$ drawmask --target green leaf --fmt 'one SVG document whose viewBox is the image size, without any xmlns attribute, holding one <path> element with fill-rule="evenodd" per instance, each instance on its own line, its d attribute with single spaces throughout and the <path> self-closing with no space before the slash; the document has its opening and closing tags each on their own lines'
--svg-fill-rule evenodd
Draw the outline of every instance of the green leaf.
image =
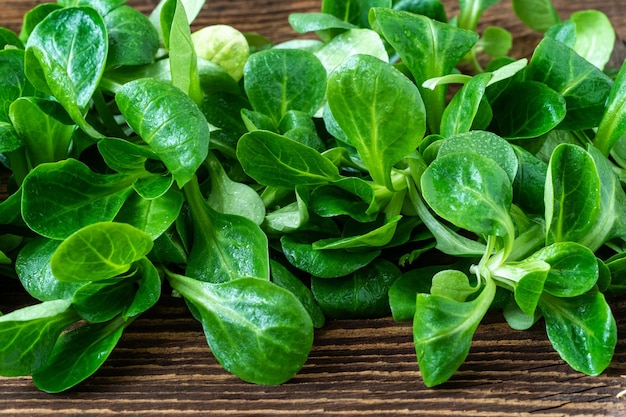
<svg viewBox="0 0 626 417">
<path fill-rule="evenodd" d="M 485 73 L 474 76 L 465 84 L 461 88 L 455 95 L 444 111 L 442 117 L 440 133 L 443 137 L 448 137 L 456 134 L 468 132 L 472 127 L 473 122 L 478 112 L 479 107 L 484 95 L 487 84 L 492 77 L 491 73 Z"/>
<path fill-rule="evenodd" d="M 375 227 L 371 230 L 366 229 L 360 234 L 335 238 L 321 239 L 313 243 L 313 249 L 317 250 L 338 249 L 370 248 L 383 247 L 389 243 L 393 238 L 402 216 L 398 215 L 385 221 L 382 225 L 374 224 Z"/>
<path fill-rule="evenodd" d="M 513 9 L 518 18 L 530 28 L 540 32 L 545 32 L 552 26 L 560 21 L 559 16 L 553 5 L 551 0 L 513 0 Z"/>
<path fill-rule="evenodd" d="M 295 31 L 302 34 L 310 32 L 314 32 L 332 29 L 341 29 L 348 30 L 357 28 L 357 26 L 338 17 L 329 13 L 315 12 L 309 12 L 307 13 L 290 13 L 288 17 L 289 23 L 294 30 Z"/>
<path fill-rule="evenodd" d="M 367 0 L 356 2 L 348 0 L 326 0 L 322 2 L 321 12 L 329 14 L 337 17 L 342 20 L 353 24 L 359 27 L 365 28 L 369 27 L 368 13 L 372 7 L 377 7 L 390 8 L 393 3 L 389 0 Z"/>
<path fill-rule="evenodd" d="M 416 303 L 416 295 L 419 293 L 428 293 L 430 290 L 433 276 L 444 269 L 448 269 L 449 265 L 441 266 L 437 265 L 435 266 L 419 267 L 405 272 L 395 280 L 389 289 L 389 303 L 393 319 L 400 322 L 412 321 L 415 315 Z"/>
<path fill-rule="evenodd" d="M 439 271 L 432 276 L 432 284 L 430 290 L 430 294 L 434 296 L 445 297 L 460 302 L 464 302 L 479 289 L 471 285 L 466 274 L 460 271 L 451 269 Z"/>
<path fill-rule="evenodd" d="M 392 284 L 400 275 L 399 269 L 389 261 L 379 259 L 347 276 L 333 279 L 311 277 L 311 289 L 316 300 L 327 317 L 337 319 L 360 318 L 374 318 L 387 316 L 390 312 L 388 292 Z"/>
<path fill-rule="evenodd" d="M 237 146 L 237 157 L 248 175 L 255 179 L 258 183 L 270 186 L 293 188 L 297 185 L 312 185 L 328 183 L 340 179 L 337 167 L 329 160 L 312 148 L 275 133 L 262 130 L 256 130 L 248 133 L 241 137 Z"/>
<path fill-rule="evenodd" d="M 24 73 L 24 52 L 16 49 L 4 49 L 0 51 L 0 121 L 5 122 L 10 122 L 8 108 L 12 102 L 27 93 L 31 87 Z M 0 150 L 6 146 L 2 144 Z"/>
<path fill-rule="evenodd" d="M 126 319 L 132 318 L 146 311 L 156 304 L 161 295 L 162 282 L 160 274 L 156 267 L 147 258 L 143 258 L 134 264 L 137 269 L 136 274 L 139 279 L 137 288 L 132 301 L 125 310 L 122 317 Z"/>
<path fill-rule="evenodd" d="M 571 298 L 559 298 L 543 295 L 540 306 L 545 319 L 548 336 L 553 346 L 564 360 L 574 369 L 589 375 L 599 375 L 610 365 L 617 341 L 617 334 L 616 323 L 610 308 L 603 295 L 596 289 L 582 295 Z"/>
<path fill-rule="evenodd" d="M 409 79 L 388 63 L 369 55 L 356 55 L 349 58 L 329 76 L 327 95 L 328 104 L 334 118 L 346 135 L 350 145 L 355 147 L 373 179 L 375 183 L 393 190 L 391 179 L 391 170 L 394 165 L 417 148 L 423 137 L 426 127 L 426 111 L 418 89 Z"/>
<path fill-rule="evenodd" d="M 237 215 L 245 217 L 258 225 L 264 222 L 266 211 L 263 201 L 254 189 L 248 185 L 231 180 L 218 160 L 214 155 L 210 154 L 207 160 L 207 165 L 210 172 L 211 191 L 208 197 L 207 202 L 213 209 L 221 213 Z"/>
<path fill-rule="evenodd" d="M 325 316 L 322 310 L 316 301 L 310 289 L 297 277 L 288 269 L 277 261 L 270 260 L 271 272 L 271 281 L 277 285 L 289 291 L 297 297 L 309 314 L 315 328 L 323 328 L 325 321 Z"/>
<path fill-rule="evenodd" d="M 567 99 L 562 96 L 545 84 L 533 81 L 512 82 L 497 98 L 492 104 L 493 113 L 492 126 L 497 133 L 508 139 L 536 138 L 552 130 L 561 124 L 567 116 Z"/>
<path fill-rule="evenodd" d="M 422 175 L 421 181 L 424 199 L 438 215 L 459 227 L 484 236 L 493 235 L 502 237 L 513 233 L 513 225 L 509 212 L 512 198 L 511 189 L 511 184 L 506 173 L 495 161 L 482 155 L 471 153 L 453 153 L 437 158 Z"/>
<path fill-rule="evenodd" d="M 149 200 L 134 194 L 128 198 L 115 218 L 116 222 L 126 223 L 135 227 L 148 235 L 152 240 L 156 239 L 168 229 L 173 224 L 180 213 L 183 203 L 183 198 L 181 193 L 177 190 L 172 189 L 159 197 Z"/>
<path fill-rule="evenodd" d="M 290 110 L 298 110 L 313 116 L 322 105 L 326 86 L 326 70 L 318 58 L 310 52 L 296 49 L 272 49 L 252 54 L 245 64 L 244 71 L 244 88 L 253 109 L 270 117 L 277 124 L 286 112 Z"/>
<path fill-rule="evenodd" d="M 580 55 L 599 69 L 603 69 L 611 57 L 614 48 L 616 35 L 611 22 L 605 14 L 598 10 L 581 10 L 571 14 L 570 19 L 575 23 L 576 29 L 576 40 L 573 49 Z"/>
<path fill-rule="evenodd" d="M 493 5 L 499 2 L 499 0 L 460 0 L 460 12 L 458 20 L 458 26 L 465 29 L 476 30 L 480 18 L 487 9 Z"/>
<path fill-rule="evenodd" d="M 97 142 L 98 150 L 104 159 L 108 167 L 120 173 L 130 173 L 137 172 L 144 173 L 146 170 L 146 163 L 149 159 L 158 160 L 156 153 L 146 146 L 140 145 L 127 140 L 116 138 L 104 138 Z"/>
<path fill-rule="evenodd" d="M 385 62 L 389 62 L 389 57 L 384 44 L 380 36 L 375 32 L 369 29 L 352 29 L 338 35 L 315 51 L 315 55 L 319 58 L 329 74 L 345 61 L 349 56 L 360 54 L 365 54 L 374 56 Z"/>
<path fill-rule="evenodd" d="M 153 243 L 150 237 L 135 227 L 123 223 L 103 222 L 86 226 L 64 240 L 55 252 L 50 261 L 53 275 L 60 281 L 81 282 L 105 280 L 127 272 L 133 263 L 144 257 L 151 250 Z"/>
<path fill-rule="evenodd" d="M 132 189 L 132 179 L 124 175 L 104 175 L 93 172 L 84 164 L 72 158 L 59 162 L 40 165 L 31 171 L 23 183 L 22 212 L 23 217 L 28 226 L 40 235 L 54 239 L 64 239 L 84 226 L 99 222 L 112 220 L 118 212 Z"/>
<path fill-rule="evenodd" d="M 540 260 L 549 264 L 550 268 L 544 286 L 545 292 L 557 297 L 573 297 L 581 295 L 591 290 L 597 284 L 599 273 L 599 267 L 596 257 L 593 252 L 584 246 L 574 242 L 558 242 L 539 250 L 526 259 L 531 260 Z"/>
<path fill-rule="evenodd" d="M 520 310 L 527 316 L 534 316 L 537 305 L 544 289 L 544 286 L 551 269 L 551 265 L 541 257 L 531 257 L 518 262 L 507 262 L 497 268 L 492 272 L 494 279 L 504 281 L 508 287 L 513 287 L 515 301 Z"/>
<path fill-rule="evenodd" d="M 481 49 L 488 55 L 495 58 L 505 57 L 511 51 L 513 40 L 511 33 L 505 29 L 498 26 L 489 26 L 484 29 L 481 37 L 477 43 L 477 45 Z"/>
<path fill-rule="evenodd" d="M 25 72 L 32 84 L 38 89 L 55 97 L 63 106 L 74 121 L 89 135 L 97 138 L 102 136 L 91 127 L 84 119 L 84 112 L 101 79 L 105 67 L 108 50 L 108 39 L 105 24 L 99 13 L 91 7 L 73 7 L 60 9 L 52 12 L 34 28 L 26 43 Z"/>
<path fill-rule="evenodd" d="M 599 213 L 601 194 L 600 181 L 593 158 L 582 148 L 575 145 L 561 144 L 554 149 L 549 163 L 544 200 L 546 204 L 545 216 L 547 228 L 547 242 L 579 241 L 593 228 Z"/>
<path fill-rule="evenodd" d="M 88 282 L 76 291 L 72 300 L 72 304 L 76 312 L 85 320 L 90 323 L 101 323 L 109 321 L 120 315 L 132 300 L 134 295 L 134 279 L 127 277 L 122 279 L 117 279 Z"/>
<path fill-rule="evenodd" d="M 59 337 L 45 366 L 36 370 L 33 374 L 33 382 L 38 389 L 50 393 L 56 393 L 64 391 L 78 384 L 93 374 L 107 359 L 119 340 L 124 329 L 122 324 L 115 320 L 107 323 L 91 324 L 84 325 L 63 334 Z"/>
<path fill-rule="evenodd" d="M 180 188 L 191 179 L 208 154 L 209 136 L 209 129 L 207 121 L 195 103 L 179 89 L 170 84 L 152 79 L 147 78 L 132 81 L 124 85 L 116 94 L 115 99 L 122 113 L 132 128 L 150 147 L 158 155 L 175 179 Z"/>
<path fill-rule="evenodd" d="M 393 8 L 399 10 L 404 10 L 416 14 L 428 16 L 430 18 L 442 22 L 448 22 L 445 6 L 440 0 L 395 0 L 393 3 Z"/>
<path fill-rule="evenodd" d="M 431 387 L 442 383 L 448 380 L 465 360 L 469 351 L 474 332 L 494 299 L 496 287 L 492 280 L 488 280 L 478 297 L 471 301 L 461 302 L 446 297 L 424 294 L 417 294 L 416 309 L 413 325 L 413 330 L 415 347 L 422 378 L 426 386 Z"/>
<path fill-rule="evenodd" d="M 453 135 L 444 140 L 440 147 L 437 155 L 440 157 L 450 154 L 468 152 L 475 153 L 489 158 L 496 162 L 506 173 L 508 178 L 512 183 L 518 172 L 518 159 L 511 145 L 507 141 L 495 134 L 487 131 L 473 130 L 467 132 Z"/>
<path fill-rule="evenodd" d="M 526 72 L 526 79 L 542 82 L 565 98 L 567 109 L 566 117 L 559 126 L 560 129 L 571 130 L 578 130 L 597 127 L 605 111 L 606 101 L 613 83 L 610 78 L 599 69 L 565 45 L 547 36 L 539 43 L 534 52 Z"/>
<path fill-rule="evenodd" d="M 216 25 L 206 26 L 192 34 L 191 36 L 197 56 L 212 62 L 218 65 L 225 70 L 232 79 L 238 82 L 242 78 L 245 64 L 249 57 L 250 52 L 250 48 L 244 35 L 238 30 L 228 25 Z"/>
<path fill-rule="evenodd" d="M 70 151 L 71 141 L 75 126 L 62 107 L 55 101 L 30 97 L 23 97 L 14 101 L 9 108 L 9 115 L 12 123 L 25 149 L 30 165 L 34 167 L 42 163 L 59 161 L 67 158 Z"/>
<path fill-rule="evenodd" d="M 207 340 L 212 352 L 223 367 L 245 381 L 265 385 L 274 385 L 284 383 L 293 377 L 304 365 L 313 343 L 313 325 L 307 311 L 292 293 L 268 281 L 252 278 L 243 278 L 220 284 L 212 284 L 198 281 L 182 276 L 170 274 L 169 279 L 172 287 L 194 306 L 202 323 Z"/>
<path fill-rule="evenodd" d="M 626 62 L 621 67 L 608 96 L 608 100 L 607 105 L 599 125 L 594 141 L 594 145 L 602 152 L 604 156 L 608 156 L 613 146 L 626 132 Z"/>
<path fill-rule="evenodd" d="M 374 212 L 375 202 L 375 192 L 371 184 L 359 178 L 353 177 L 346 177 L 331 184 L 318 186 L 311 193 L 308 203 L 309 208 L 318 215 L 324 217 L 334 217 L 343 215 L 347 215 L 356 220 L 362 222 L 370 222 L 375 220 L 376 216 Z"/>
<path fill-rule="evenodd" d="M 181 90 L 197 103 L 201 102 L 202 96 L 198 71 L 197 57 L 191 35 L 189 23 L 185 8 L 181 0 L 167 0 L 163 5 L 160 20 L 163 37 L 165 46 L 169 53 L 171 78 L 173 86 Z"/>
<path fill-rule="evenodd" d="M 78 320 L 76 313 L 72 310 L 70 300 L 56 300 L 42 303 L 20 309 L 4 315 L 0 316 L 0 337 L 4 342 L 0 347 L 0 376 L 20 376 L 29 375 L 44 366 L 59 335 L 71 324 Z"/>
<path fill-rule="evenodd" d="M 375 8 L 370 11 L 370 19 L 373 29 L 380 33 L 398 53 L 403 62 L 410 71 L 419 89 L 428 112 L 428 127 L 431 133 L 438 133 L 446 101 L 446 89 L 443 85 L 433 90 L 421 87 L 426 80 L 450 74 L 458 63 L 471 49 L 478 39 L 478 34 L 472 31 L 458 28 L 448 24 L 435 21 L 429 18 L 407 12 L 381 8 Z"/>
<path fill-rule="evenodd" d="M 155 28 L 146 16 L 138 10 L 125 4 L 112 10 L 110 13 L 106 14 L 104 19 L 107 30 L 109 42 L 109 49 L 107 59 L 107 67 L 110 68 L 121 66 L 131 66 L 149 64 L 154 62 L 159 46 L 159 36 Z"/>
<path fill-rule="evenodd" d="M 66 282 L 60 281 L 54 277 L 50 264 L 50 260 L 61 242 L 57 240 L 52 240 L 40 237 L 29 241 L 20 251 L 15 263 L 15 269 L 24 288 L 31 296 L 41 301 L 51 301 L 63 299 L 72 299 L 74 294 L 85 282 Z"/>
<path fill-rule="evenodd" d="M 347 275 L 367 265 L 379 256 L 381 250 L 373 250 L 358 252 L 353 252 L 341 249 L 335 250 L 318 250 L 314 249 L 312 244 L 298 242 L 288 235 L 281 236 L 281 243 L 283 251 L 288 260 L 293 266 L 314 276 L 322 278 L 334 278 Z"/>
<path fill-rule="evenodd" d="M 246 218 L 238 215 L 220 213 L 211 208 L 201 195 L 196 183 L 192 181 L 184 190 L 193 217 L 193 241 L 186 267 L 186 274 L 199 280 L 215 283 L 220 283 L 247 277 L 253 277 L 263 279 L 269 279 L 269 258 L 267 237 L 257 224 Z"/>
</svg>

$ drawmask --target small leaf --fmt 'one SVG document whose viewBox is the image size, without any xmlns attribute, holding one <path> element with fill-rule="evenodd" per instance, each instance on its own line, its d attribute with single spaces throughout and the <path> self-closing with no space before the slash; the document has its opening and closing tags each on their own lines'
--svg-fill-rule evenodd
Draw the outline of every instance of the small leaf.
<svg viewBox="0 0 626 417">
<path fill-rule="evenodd" d="M 280 187 L 293 188 L 297 185 L 312 185 L 328 183 L 340 179 L 337 167 L 329 160 L 314 149 L 272 132 L 259 130 L 250 132 L 241 137 L 237 146 L 237 156 L 247 174 L 261 184 Z"/>
<path fill-rule="evenodd" d="M 317 250 L 313 248 L 312 244 L 302 243 L 298 242 L 288 235 L 284 235 L 281 239 L 282 248 L 289 262 L 295 267 L 312 275 L 323 278 L 334 278 L 347 275 L 354 272 L 368 264 L 378 257 L 380 250 L 372 250 L 360 252 L 350 252 L 342 249 L 332 250 Z"/>
</svg>

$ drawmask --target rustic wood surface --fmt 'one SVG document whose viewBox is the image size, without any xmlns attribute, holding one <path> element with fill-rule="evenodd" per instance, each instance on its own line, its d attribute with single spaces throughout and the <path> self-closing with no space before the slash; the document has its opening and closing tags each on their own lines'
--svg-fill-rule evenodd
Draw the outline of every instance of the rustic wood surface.
<svg viewBox="0 0 626 417">
<path fill-rule="evenodd" d="M 413 348 L 410 324 L 395 323 L 391 319 L 332 321 L 316 333 L 314 348 L 304 369 L 291 381 L 281 386 L 267 387 L 244 383 L 222 370 L 209 351 L 199 323 L 193 320 L 181 300 L 165 294 L 157 306 L 141 317 L 127 330 L 108 361 L 95 375 L 74 389 L 58 395 L 43 394 L 35 389 L 29 378 L 0 378 L 0 415 L 19 416 L 94 416 L 117 415 L 147 416 L 292 415 L 390 415 L 539 416 L 626 416 L 626 399 L 619 395 L 626 385 L 626 299 L 611 299 L 621 336 L 612 365 L 601 377 L 583 376 L 569 368 L 552 349 L 540 324 L 526 332 L 512 331 L 498 315 L 489 315 L 478 330 L 467 361 L 449 382 L 435 389 L 428 389 L 422 384 Z M 230 24 L 243 31 L 253 31 L 279 42 L 296 36 L 286 23 L 290 12 L 318 11 L 320 2 L 311 0 L 293 1 L 210 0 L 193 26 L 220 23 Z M 621 0 L 605 1 L 555 0 L 563 19 L 576 10 L 595 8 L 608 14 L 617 30 L 616 52 L 613 63 L 619 65 L 626 56 L 626 11 Z M 498 24 L 510 30 L 516 38 L 515 57 L 528 56 L 540 36 L 527 29 L 510 14 L 510 0 L 504 0 L 487 12 L 482 25 Z M 18 31 L 23 13 L 42 1 L 10 0 L 0 2 L 0 25 Z M 14 284 L 2 281 L 3 289 L 0 293 L 0 311 L 10 311 L 31 302 Z M 156 0 L 130 0 L 129 4 L 147 13 L 155 6 Z M 0 201 L 6 176 L 0 177 Z M 450 13 L 454 13 L 454 1 L 447 1 Z"/>
</svg>

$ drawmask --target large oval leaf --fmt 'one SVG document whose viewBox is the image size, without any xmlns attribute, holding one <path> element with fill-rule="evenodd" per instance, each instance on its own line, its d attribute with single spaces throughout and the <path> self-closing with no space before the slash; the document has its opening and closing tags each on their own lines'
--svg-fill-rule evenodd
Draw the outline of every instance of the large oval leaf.
<svg viewBox="0 0 626 417">
<path fill-rule="evenodd" d="M 88 7 L 62 8 L 51 13 L 35 27 L 26 44 L 27 52 L 26 74 L 34 85 L 40 90 L 51 93 L 64 105 L 71 101 L 76 103 L 79 108 L 84 109 L 87 105 L 97 87 L 105 67 L 108 50 L 108 39 L 104 21 L 95 9 Z M 39 65 L 35 65 L 34 56 Z"/>
<path fill-rule="evenodd" d="M 32 230 L 43 236 L 55 239 L 63 239 L 83 227 L 96 222 L 109 221 L 113 219 L 132 190 L 133 178 L 123 175 L 104 175 L 93 172 L 84 164 L 72 158 L 59 162 L 40 165 L 31 171 L 23 182 L 22 213 L 24 220 Z"/>
<path fill-rule="evenodd" d="M 212 352 L 225 369 L 246 381 L 266 385 L 274 385 L 282 383 L 290 379 L 301 369 L 307 358 L 313 343 L 313 325 L 307 311 L 292 293 L 268 281 L 252 278 L 244 278 L 220 284 L 212 284 L 177 275 L 170 275 L 170 284 L 194 307 L 202 324 L 207 340 Z"/>
<path fill-rule="evenodd" d="M 512 200 L 511 184 L 506 173 L 496 162 L 489 158 L 478 154 L 470 153 L 452 153 L 436 159 L 426 170 L 422 176 L 421 182 L 423 191 L 423 197 L 438 215 L 459 227 L 485 236 L 489 235 L 504 236 L 511 233 L 513 226 L 509 212 Z"/>
<path fill-rule="evenodd" d="M 349 144 L 355 147 L 375 182 L 393 190 L 390 174 L 393 166 L 417 148 L 422 139 L 426 129 L 426 111 L 420 94 L 417 88 L 406 76 L 389 64 L 369 55 L 354 55 L 348 59 L 332 73 L 328 80 L 327 99 L 332 115 L 347 137 Z"/>
<path fill-rule="evenodd" d="M 313 116 L 321 106 L 324 96 L 326 84 L 326 70 L 318 58 L 310 52 L 296 49 L 272 49 L 252 54 L 244 66 L 244 87 L 254 110 L 269 116 L 278 124 L 283 115 L 290 110 L 298 110 Z"/>
<path fill-rule="evenodd" d="M 576 242 L 585 236 L 593 227 L 600 211 L 601 191 L 600 179 L 593 158 L 581 147 L 569 144 L 561 144 L 554 149 L 549 164 L 546 182 L 545 195 L 545 216 L 547 228 L 547 239 L 549 243 L 555 242 L 572 241 Z"/>
<path fill-rule="evenodd" d="M 131 127 L 156 153 L 174 177 L 178 185 L 182 187 L 193 176 L 208 154 L 209 136 L 209 128 L 208 123 L 196 104 L 183 92 L 169 83 L 148 78 L 144 78 L 127 83 L 117 93 L 115 99 L 122 113 Z"/>
</svg>

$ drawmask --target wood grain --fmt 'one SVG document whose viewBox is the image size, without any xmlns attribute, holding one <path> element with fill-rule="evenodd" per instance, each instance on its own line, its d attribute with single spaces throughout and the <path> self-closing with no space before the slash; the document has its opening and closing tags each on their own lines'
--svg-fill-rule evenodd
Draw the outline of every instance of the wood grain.
<svg viewBox="0 0 626 417">
<path fill-rule="evenodd" d="M 211 355 L 199 324 L 191 318 L 182 301 L 165 293 L 158 305 L 140 318 L 128 329 L 105 365 L 91 378 L 68 392 L 52 395 L 39 392 L 28 378 L 0 378 L 0 416 L 104 416 L 109 415 L 152 416 L 280 416 L 297 415 L 318 416 L 452 415 L 475 416 L 626 416 L 626 401 L 618 396 L 626 384 L 626 299 L 611 299 L 621 336 L 612 365 L 601 377 L 583 376 L 568 367 L 551 348 L 543 328 L 539 325 L 526 332 L 512 331 L 498 315 L 489 315 L 478 329 L 467 361 L 449 382 L 435 389 L 424 388 L 415 358 L 410 323 L 394 323 L 391 319 L 331 321 L 316 333 L 314 348 L 304 369 L 288 383 L 273 388 L 247 384 L 226 373 Z M 216 23 L 230 24 L 243 31 L 255 31 L 277 42 L 296 36 L 286 23 L 290 12 L 319 11 L 319 1 L 289 1 L 209 0 L 193 28 Z M 555 2 L 563 19 L 576 10 L 596 7 L 611 16 L 618 35 L 614 63 L 618 64 L 625 58 L 626 14 L 621 1 L 560 0 Z M 540 37 L 511 17 L 510 0 L 504 0 L 486 13 L 482 26 L 497 24 L 510 30 L 517 40 L 514 56 L 528 56 Z M 0 25 L 18 31 L 23 13 L 41 1 L 0 1 Z M 5 312 L 32 303 L 13 282 L 2 281 L 3 289 L 0 293 L 0 310 Z M 158 1 L 130 0 L 130 4 L 148 13 Z M 446 1 L 450 14 L 455 12 L 454 1 Z M 4 182 L 0 178 L 0 199 Z"/>
</svg>

